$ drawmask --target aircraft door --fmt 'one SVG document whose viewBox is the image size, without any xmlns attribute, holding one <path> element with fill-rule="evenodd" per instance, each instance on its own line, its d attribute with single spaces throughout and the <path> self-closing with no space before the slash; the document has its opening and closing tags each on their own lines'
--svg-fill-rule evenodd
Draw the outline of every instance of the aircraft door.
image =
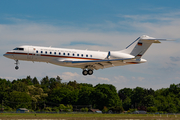
<svg viewBox="0 0 180 120">
<path fill-rule="evenodd" d="M 27 58 L 30 60 L 34 60 L 33 59 L 35 55 L 35 48 L 31 47 L 29 47 L 28 50 Z"/>
</svg>

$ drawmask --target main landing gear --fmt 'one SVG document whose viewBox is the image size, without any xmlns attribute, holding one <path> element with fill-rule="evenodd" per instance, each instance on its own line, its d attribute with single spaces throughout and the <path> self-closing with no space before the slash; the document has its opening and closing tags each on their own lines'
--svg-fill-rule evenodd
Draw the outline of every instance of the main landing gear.
<svg viewBox="0 0 180 120">
<path fill-rule="evenodd" d="M 83 69 L 82 74 L 86 76 L 87 75 L 92 75 L 93 74 L 93 70 L 89 69 L 90 70 L 84 70 Z"/>
<path fill-rule="evenodd" d="M 16 61 L 15 65 L 16 63 L 15 69 L 18 70 L 19 68 L 18 63 L 19 65 L 19 61 L 18 60 L 14 60 Z"/>
</svg>

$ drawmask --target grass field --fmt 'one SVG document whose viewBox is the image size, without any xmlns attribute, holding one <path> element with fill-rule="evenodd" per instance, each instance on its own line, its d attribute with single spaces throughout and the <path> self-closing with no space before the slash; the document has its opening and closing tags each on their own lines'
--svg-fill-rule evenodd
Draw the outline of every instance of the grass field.
<svg viewBox="0 0 180 120">
<path fill-rule="evenodd" d="M 78 114 L 80 113 L 74 114 L 70 113 L 56 114 L 44 114 L 22 113 L 0 113 L 0 120 L 14 120 L 19 119 L 17 120 L 32 119 L 37 120 L 41 119 L 46 120 L 54 119 L 59 120 L 180 120 L 180 115 L 162 115 L 144 114 Z"/>
</svg>

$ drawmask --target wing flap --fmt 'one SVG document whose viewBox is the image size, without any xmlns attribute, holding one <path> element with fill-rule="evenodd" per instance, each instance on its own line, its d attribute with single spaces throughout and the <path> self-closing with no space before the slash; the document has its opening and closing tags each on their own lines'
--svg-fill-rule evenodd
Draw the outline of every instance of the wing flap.
<svg viewBox="0 0 180 120">
<path fill-rule="evenodd" d="M 71 64 L 80 63 L 78 64 L 85 63 L 106 63 L 116 61 L 121 61 L 122 62 L 124 60 L 130 60 L 133 58 L 129 58 L 125 59 L 112 59 L 98 60 L 84 61 L 62 61 L 65 63 L 73 63 Z"/>
<path fill-rule="evenodd" d="M 93 66 L 94 69 L 99 70 L 97 69 L 102 69 L 112 67 L 114 67 L 113 63 L 117 63 L 117 62 L 121 63 L 125 60 L 132 60 L 132 58 L 127 58 L 129 59 L 110 59 L 98 60 L 84 61 L 63 61 L 65 65 L 66 64 L 77 66 L 81 66 L 82 69 L 86 68 L 88 66 Z"/>
</svg>

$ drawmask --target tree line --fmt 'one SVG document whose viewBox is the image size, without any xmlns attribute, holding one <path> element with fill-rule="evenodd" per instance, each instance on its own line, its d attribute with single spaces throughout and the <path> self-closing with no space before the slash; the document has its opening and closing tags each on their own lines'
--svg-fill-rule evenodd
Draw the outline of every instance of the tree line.
<svg viewBox="0 0 180 120">
<path fill-rule="evenodd" d="M 117 91 L 115 86 L 108 84 L 98 84 L 94 86 L 92 84 L 82 83 L 77 83 L 76 81 L 62 82 L 62 79 L 58 76 L 55 78 L 50 78 L 47 76 L 38 81 L 36 77 L 32 78 L 29 75 L 25 78 L 11 81 L 4 79 L 0 79 L 0 101 L 1 103 L 0 108 L 6 111 L 14 111 L 18 108 L 25 108 L 29 109 L 33 111 L 58 111 L 63 109 L 67 111 L 70 109 L 72 110 L 73 106 L 82 105 L 82 106 L 91 105 L 93 108 L 103 110 L 101 111 L 106 112 L 109 110 L 113 110 L 121 112 L 126 111 L 131 112 L 134 110 L 144 110 L 150 112 L 169 112 L 171 113 L 180 112 L 180 84 L 174 85 L 176 84 L 171 84 L 169 88 L 164 88 L 157 90 L 141 88 L 142 87 L 130 88 L 124 88 Z M 87 108 L 81 108 L 81 110 L 87 111 Z"/>
</svg>

